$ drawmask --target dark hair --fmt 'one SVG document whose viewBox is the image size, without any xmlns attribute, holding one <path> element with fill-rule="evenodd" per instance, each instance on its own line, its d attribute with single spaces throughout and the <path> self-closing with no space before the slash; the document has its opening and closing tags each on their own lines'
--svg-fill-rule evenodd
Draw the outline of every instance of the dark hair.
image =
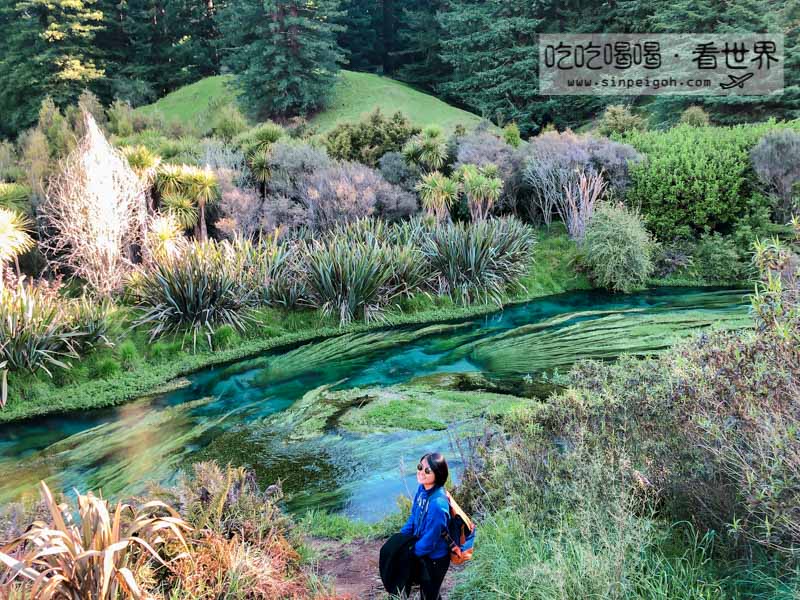
<svg viewBox="0 0 800 600">
<path fill-rule="evenodd" d="M 432 453 L 427 453 L 420 458 L 420 463 L 426 459 L 435 477 L 434 485 L 437 487 L 443 486 L 447 481 L 449 474 L 449 469 L 446 460 L 442 454 L 437 452 Z"/>
</svg>

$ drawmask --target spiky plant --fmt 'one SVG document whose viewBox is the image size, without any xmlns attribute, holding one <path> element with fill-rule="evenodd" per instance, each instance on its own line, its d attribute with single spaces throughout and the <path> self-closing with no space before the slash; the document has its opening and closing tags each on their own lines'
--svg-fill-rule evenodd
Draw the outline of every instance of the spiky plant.
<svg viewBox="0 0 800 600">
<path fill-rule="evenodd" d="M 417 186 L 423 206 L 429 215 L 433 216 L 439 223 L 446 221 L 449 217 L 449 212 L 450 208 L 458 197 L 460 188 L 459 183 L 452 179 L 445 176 L 437 171 L 435 171 L 424 176 Z"/>
<path fill-rule="evenodd" d="M 162 208 L 168 216 L 174 220 L 177 224 L 185 230 L 189 230 L 194 228 L 198 225 L 199 217 L 199 213 L 198 208 L 192 198 L 181 193 L 167 193 L 162 196 Z"/>
<path fill-rule="evenodd" d="M 159 166 L 161 158 L 143 145 L 130 146 L 124 147 L 120 150 L 127 159 L 130 166 L 139 176 L 149 181 Z"/>
<path fill-rule="evenodd" d="M 271 156 L 269 148 L 258 150 L 248 155 L 247 164 L 253 178 L 259 185 L 260 190 L 263 196 L 266 184 L 270 181 L 271 177 L 270 158 Z"/>
<path fill-rule="evenodd" d="M 392 276 L 391 257 L 383 245 L 358 241 L 354 242 L 341 234 L 333 234 L 322 240 L 315 240 L 307 248 L 307 272 L 310 296 L 313 304 L 327 313 L 339 315 L 340 323 L 345 324 L 355 319 L 372 320 L 378 316 L 382 307 L 389 299 L 386 294 L 386 286 Z"/>
<path fill-rule="evenodd" d="M 141 312 L 133 325 L 149 327 L 151 340 L 164 334 L 184 332 L 191 333 L 194 347 L 198 334 L 205 334 L 210 344 L 215 328 L 221 325 L 228 325 L 241 332 L 250 320 L 249 309 L 255 302 L 255 291 L 246 285 L 244 261 L 240 255 L 229 250 L 229 242 L 218 243 L 212 240 L 191 244 L 182 252 L 171 258 L 160 259 L 141 271 L 132 294 Z"/>
<path fill-rule="evenodd" d="M 271 145 L 286 135 L 285 130 L 279 125 L 271 121 L 267 121 L 237 136 L 233 143 L 243 151 L 245 155 L 249 155 L 269 149 Z"/>
<path fill-rule="evenodd" d="M 77 599 L 114 600 L 119 598 L 144 599 L 151 596 L 142 584 L 142 574 L 148 572 L 151 560 L 169 569 L 164 548 L 169 544 L 184 551 L 179 557 L 187 555 L 190 549 L 184 536 L 192 529 L 175 511 L 163 502 L 151 501 L 139 507 L 118 503 L 112 513 L 107 501 L 90 493 L 78 494 L 76 507 L 57 503 L 46 484 L 41 482 L 40 487 L 43 501 L 49 512 L 49 520 L 33 522 L 25 533 L 13 540 L 0 553 L 0 561 L 16 575 L 15 579 L 29 581 L 31 597 L 43 600 Z"/>
<path fill-rule="evenodd" d="M 419 167 L 427 172 L 441 170 L 447 162 L 449 152 L 446 138 L 443 131 L 439 126 L 427 126 L 421 133 L 414 136 L 403 148 L 403 154 L 407 161 Z"/>
<path fill-rule="evenodd" d="M 28 220 L 16 211 L 0 207 L 0 290 L 4 288 L 3 277 L 6 262 L 14 260 L 21 254 L 31 249 L 34 245 L 33 239 L 26 231 L 30 224 Z M 17 262 L 17 274 L 20 275 L 19 265 Z"/>
<path fill-rule="evenodd" d="M 158 259 L 169 258 L 173 256 L 180 251 L 184 240 L 183 233 L 184 229 L 173 214 L 169 213 L 155 216 L 150 221 L 148 229 L 147 244 L 150 255 Z"/>
<path fill-rule="evenodd" d="M 0 351 L 0 361 L 4 362 L 8 370 L 35 372 L 40 369 L 51 375 L 50 367 L 70 368 L 63 360 L 71 357 L 78 358 L 74 348 L 76 339 L 83 333 L 72 328 L 68 320 L 59 308 L 58 301 L 21 281 L 14 290 L 8 289 L 0 290 L 0 339 L 6 340 Z"/>
<path fill-rule="evenodd" d="M 180 165 L 167 163 L 160 165 L 156 173 L 155 183 L 157 191 L 162 195 L 173 195 L 185 193 L 187 186 L 186 165 Z"/>
<path fill-rule="evenodd" d="M 448 294 L 464 304 L 478 300 L 490 300 L 501 305 L 504 290 L 510 285 L 517 283 L 529 267 L 535 239 L 532 229 L 514 219 L 483 220 L 473 224 L 455 224 L 441 225 L 434 230 L 424 246 L 424 251 L 434 271 L 438 275 L 440 291 Z"/>
<path fill-rule="evenodd" d="M 29 213 L 31 209 L 30 202 L 32 195 L 32 190 L 28 186 L 16 183 L 4 183 L 0 182 L 0 208 L 5 208 L 19 211 L 21 214 Z"/>
</svg>

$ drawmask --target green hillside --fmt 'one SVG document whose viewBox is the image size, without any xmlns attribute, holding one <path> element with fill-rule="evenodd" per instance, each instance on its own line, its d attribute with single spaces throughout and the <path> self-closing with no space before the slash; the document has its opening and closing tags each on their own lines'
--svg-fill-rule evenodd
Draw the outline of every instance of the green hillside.
<svg viewBox="0 0 800 600">
<path fill-rule="evenodd" d="M 322 133 L 330 130 L 339 122 L 357 120 L 377 108 L 388 114 L 400 110 L 413 122 L 418 125 L 437 124 L 451 132 L 458 123 L 468 128 L 481 121 L 477 115 L 454 107 L 428 94 L 418 91 L 403 83 L 374 74 L 342 71 L 326 109 L 314 116 L 311 121 Z M 193 122 L 199 119 L 212 99 L 232 97 L 233 93 L 227 85 L 231 80 L 231 76 L 216 76 L 206 78 L 170 93 L 153 104 L 138 108 L 137 113 L 150 114 L 158 111 L 169 121 Z"/>
</svg>

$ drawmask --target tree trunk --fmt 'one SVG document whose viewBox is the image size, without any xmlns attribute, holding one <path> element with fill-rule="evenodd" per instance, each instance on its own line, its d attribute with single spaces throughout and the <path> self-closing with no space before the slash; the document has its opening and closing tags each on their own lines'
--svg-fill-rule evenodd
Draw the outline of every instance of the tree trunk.
<svg viewBox="0 0 800 600">
<path fill-rule="evenodd" d="M 205 202 L 199 202 L 199 210 L 200 214 L 199 221 L 199 229 L 200 233 L 199 237 L 200 241 L 205 241 L 207 238 L 207 230 L 205 218 Z"/>
</svg>

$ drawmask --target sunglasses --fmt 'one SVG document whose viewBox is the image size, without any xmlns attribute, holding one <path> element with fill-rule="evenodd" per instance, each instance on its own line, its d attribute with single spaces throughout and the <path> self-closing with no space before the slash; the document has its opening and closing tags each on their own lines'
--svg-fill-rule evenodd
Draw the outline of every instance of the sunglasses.
<svg viewBox="0 0 800 600">
<path fill-rule="evenodd" d="M 429 467 L 423 467 L 423 465 L 421 463 L 417 465 L 417 469 L 418 471 L 422 471 L 424 469 L 425 474 L 429 474 L 428 475 L 432 473 L 431 469 Z"/>
</svg>

